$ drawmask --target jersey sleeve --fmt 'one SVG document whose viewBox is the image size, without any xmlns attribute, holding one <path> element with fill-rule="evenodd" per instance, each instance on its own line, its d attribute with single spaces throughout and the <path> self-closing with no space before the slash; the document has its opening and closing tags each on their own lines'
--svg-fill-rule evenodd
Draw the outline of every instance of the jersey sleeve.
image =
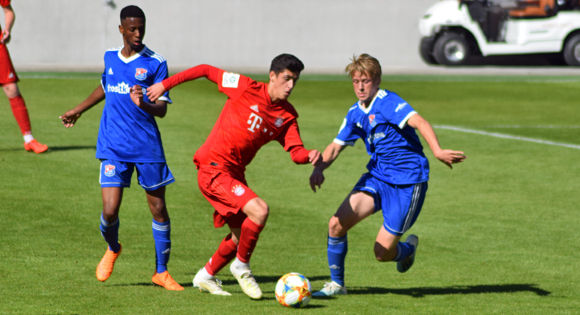
<svg viewBox="0 0 580 315">
<path fill-rule="evenodd" d="M 344 120 L 340 128 L 337 136 L 334 140 L 334 142 L 341 145 L 345 145 L 354 146 L 356 140 L 361 137 L 355 132 L 354 125 L 350 121 L 350 115 L 347 115 Z"/>
<path fill-rule="evenodd" d="M 205 77 L 209 80 L 217 84 L 221 77 L 221 75 L 224 71 L 218 68 L 208 65 L 202 64 L 183 71 L 163 80 L 162 83 L 166 90 L 169 90 L 174 87 L 182 83 L 200 78 Z"/>
<path fill-rule="evenodd" d="M 296 146 L 304 146 L 300 136 L 299 131 L 298 125 L 296 119 L 292 119 L 292 121 L 284 131 L 280 133 L 276 139 L 284 148 L 285 151 L 289 151 L 291 147 Z"/>
<path fill-rule="evenodd" d="M 10 5 L 11 4 L 11 0 L 0 0 L 0 6 L 2 7 L 6 7 Z"/>
<path fill-rule="evenodd" d="M 392 106 L 388 106 L 389 110 L 383 111 L 381 113 L 384 119 L 393 124 L 398 126 L 401 130 L 405 127 L 410 117 L 417 113 L 409 104 L 397 95 L 393 93 L 391 101 Z"/>
<path fill-rule="evenodd" d="M 230 99 L 235 100 L 239 99 L 246 90 L 250 84 L 254 82 L 253 80 L 247 77 L 240 74 L 228 72 L 223 71 L 220 75 L 220 79 L 217 83 L 218 85 L 219 91 L 227 95 Z"/>
<path fill-rule="evenodd" d="M 168 70 L 167 63 L 164 59 L 159 65 L 155 73 L 153 84 L 158 83 L 168 78 Z M 159 96 L 159 100 L 165 101 L 169 103 L 173 103 L 169 96 L 169 90 L 167 90 L 160 98 Z"/>
</svg>

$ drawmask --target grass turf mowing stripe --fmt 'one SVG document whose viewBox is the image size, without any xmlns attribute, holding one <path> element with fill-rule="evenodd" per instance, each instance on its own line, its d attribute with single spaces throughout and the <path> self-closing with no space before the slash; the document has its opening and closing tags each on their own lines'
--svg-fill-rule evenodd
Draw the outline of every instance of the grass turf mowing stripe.
<svg viewBox="0 0 580 315">
<path fill-rule="evenodd" d="M 436 125 L 433 127 L 440 129 L 444 129 L 464 132 L 485 135 L 500 138 L 518 140 L 537 143 L 551 145 L 566 147 L 576 149 L 580 149 L 580 145 L 577 145 L 561 143 L 556 142 L 537 139 L 525 137 L 515 136 L 497 133 L 483 131 L 458 127 L 442 125 Z"/>
</svg>

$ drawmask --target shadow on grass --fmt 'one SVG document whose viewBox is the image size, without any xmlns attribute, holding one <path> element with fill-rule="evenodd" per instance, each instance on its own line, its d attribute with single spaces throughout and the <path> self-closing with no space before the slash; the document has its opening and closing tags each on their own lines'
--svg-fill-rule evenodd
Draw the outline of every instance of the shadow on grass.
<svg viewBox="0 0 580 315">
<path fill-rule="evenodd" d="M 49 146 L 49 150 L 41 154 L 47 154 L 51 152 L 60 151 L 80 150 L 89 149 L 96 150 L 96 146 L 93 145 L 91 146 Z M 23 147 L 12 147 L 14 148 L 10 148 L 0 149 L 0 152 L 21 151 L 26 152 Z M 28 153 L 32 153 L 34 152 L 30 152 Z"/>
<path fill-rule="evenodd" d="M 96 146 L 93 145 L 91 146 L 49 146 L 49 150 L 46 152 L 57 151 L 63 151 L 78 150 L 91 149 L 96 150 Z"/>
<path fill-rule="evenodd" d="M 547 296 L 551 294 L 551 292 L 539 288 L 534 284 L 506 284 L 504 285 L 485 285 L 463 286 L 441 287 L 423 287 L 403 289 L 394 289 L 374 287 L 355 287 L 347 291 L 349 295 L 382 294 L 391 294 L 406 295 L 418 298 L 424 297 L 428 295 L 441 295 L 464 294 L 500 293 L 532 292 L 540 296 Z"/>
</svg>

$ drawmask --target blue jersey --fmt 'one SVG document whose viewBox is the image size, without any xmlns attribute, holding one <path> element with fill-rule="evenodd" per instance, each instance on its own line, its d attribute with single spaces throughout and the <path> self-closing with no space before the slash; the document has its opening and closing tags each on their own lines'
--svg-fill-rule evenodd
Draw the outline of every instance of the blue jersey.
<svg viewBox="0 0 580 315">
<path fill-rule="evenodd" d="M 416 113 L 411 106 L 396 94 L 386 90 L 380 90 L 367 108 L 362 107 L 359 102 L 350 108 L 348 113 L 334 142 L 343 145 L 353 145 L 358 138 L 364 139 L 367 152 L 372 157 L 366 167 L 372 175 L 385 182 L 397 185 L 414 184 L 428 181 L 429 169 L 428 161 L 424 155 L 422 146 L 414 128 L 407 125 L 408 119 Z"/>
<path fill-rule="evenodd" d="M 165 162 L 165 157 L 159 130 L 154 116 L 146 112 L 134 104 L 130 97 L 130 88 L 135 85 L 140 85 L 144 90 L 153 84 L 159 82 L 168 77 L 167 63 L 164 58 L 145 47 L 140 52 L 128 58 L 124 57 L 121 53 L 121 48 L 108 50 L 104 57 L 105 67 L 101 81 L 106 97 L 98 135 L 96 158 L 101 159 L 108 159 L 129 162 L 152 163 Z M 171 102 L 167 93 L 158 99 Z M 144 92 L 144 101 L 150 102 Z"/>
</svg>

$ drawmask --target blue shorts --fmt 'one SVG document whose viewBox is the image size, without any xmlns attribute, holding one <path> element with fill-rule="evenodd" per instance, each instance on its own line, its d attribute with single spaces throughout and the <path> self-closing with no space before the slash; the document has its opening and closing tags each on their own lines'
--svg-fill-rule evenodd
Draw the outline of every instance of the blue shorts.
<svg viewBox="0 0 580 315">
<path fill-rule="evenodd" d="M 114 160 L 105 159 L 101 160 L 100 175 L 99 181 L 102 187 L 130 187 L 131 179 L 134 169 L 137 168 L 137 178 L 140 186 L 149 191 L 155 190 L 161 187 L 169 184 L 175 181 L 171 172 L 166 163 L 138 163 L 118 161 Z"/>
<path fill-rule="evenodd" d="M 382 210 L 384 221 L 383 225 L 388 232 L 397 236 L 401 236 L 411 228 L 416 220 L 421 210 L 425 197 L 428 186 L 426 182 L 416 184 L 402 185 L 396 185 L 384 182 L 371 175 L 370 173 L 365 173 L 359 180 L 352 191 L 363 191 L 372 194 L 374 200 L 375 212 Z"/>
</svg>

